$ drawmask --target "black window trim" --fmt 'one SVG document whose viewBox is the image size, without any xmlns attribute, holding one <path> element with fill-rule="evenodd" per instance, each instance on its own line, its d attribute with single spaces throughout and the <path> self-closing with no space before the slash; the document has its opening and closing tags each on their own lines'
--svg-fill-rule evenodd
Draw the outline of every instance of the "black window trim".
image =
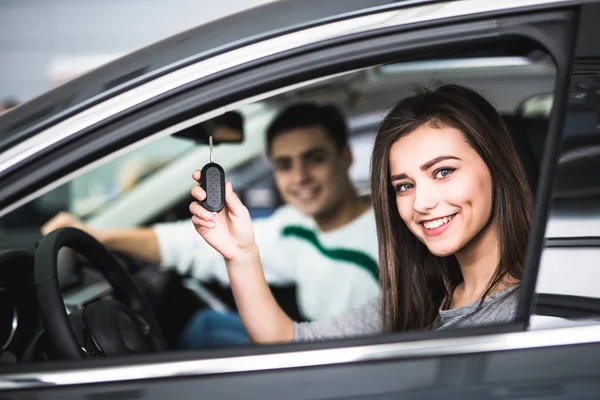
<svg viewBox="0 0 600 400">
<path fill-rule="evenodd" d="M 545 239 L 545 248 L 569 248 L 573 249 L 582 248 L 596 248 L 600 249 L 600 237 L 592 236 L 586 236 L 584 237 L 550 237 Z"/>
<path fill-rule="evenodd" d="M 535 311 L 535 315 L 539 315 L 557 317 L 571 319 L 594 317 L 600 320 L 600 298 L 580 296 L 545 293 L 536 293 Z"/>
<path fill-rule="evenodd" d="M 545 237 L 547 221 L 550 214 L 551 198 L 554 182 L 554 175 L 560 150 L 560 144 L 568 100 L 572 61 L 575 53 L 576 33 L 578 26 L 578 14 L 572 16 L 573 20 L 561 29 L 553 30 L 544 30 L 543 35 L 538 31 L 538 41 L 544 45 L 554 60 L 556 67 L 555 90 L 554 102 L 550 118 L 547 137 L 545 143 L 535 201 L 532 225 L 529 236 L 524 265 L 524 274 L 521 281 L 521 297 L 515 317 L 516 321 L 523 322 L 523 330 L 529 326 L 530 318 L 534 308 L 534 295 L 538 277 L 541 258 Z"/>
</svg>

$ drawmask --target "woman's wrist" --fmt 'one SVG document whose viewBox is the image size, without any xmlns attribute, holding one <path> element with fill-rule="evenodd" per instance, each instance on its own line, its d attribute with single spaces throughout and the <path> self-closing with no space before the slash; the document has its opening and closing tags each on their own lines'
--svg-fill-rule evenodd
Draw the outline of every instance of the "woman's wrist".
<svg viewBox="0 0 600 400">
<path fill-rule="evenodd" d="M 226 259 L 226 266 L 229 268 L 246 267 L 250 264 L 261 261 L 260 260 L 259 252 L 256 243 L 254 243 L 246 248 L 240 250 L 234 257 L 230 259 Z"/>
</svg>

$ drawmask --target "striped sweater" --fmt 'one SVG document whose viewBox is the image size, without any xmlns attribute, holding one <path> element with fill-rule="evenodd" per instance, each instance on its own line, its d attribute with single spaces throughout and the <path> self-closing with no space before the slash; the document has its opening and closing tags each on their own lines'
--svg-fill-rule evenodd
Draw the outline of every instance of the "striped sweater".
<svg viewBox="0 0 600 400">
<path fill-rule="evenodd" d="M 282 206 L 269 217 L 254 221 L 255 236 L 267 282 L 274 285 L 296 284 L 299 310 L 308 320 L 316 320 L 341 314 L 364 304 L 379 294 L 377 255 L 377 241 L 374 215 L 371 209 L 341 228 L 328 232 L 319 231 L 313 219 L 305 216 L 290 206 Z M 180 274 L 189 274 L 200 280 L 216 279 L 224 284 L 228 284 L 228 278 L 222 257 L 203 240 L 195 230 L 190 220 L 154 225 L 160 246 L 162 263 L 165 268 L 175 268 Z"/>
</svg>

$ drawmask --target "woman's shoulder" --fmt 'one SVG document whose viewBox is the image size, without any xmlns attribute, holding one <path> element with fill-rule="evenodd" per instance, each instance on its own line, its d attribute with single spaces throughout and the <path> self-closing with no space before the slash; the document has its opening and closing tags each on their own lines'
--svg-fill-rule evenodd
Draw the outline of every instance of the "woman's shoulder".
<svg viewBox="0 0 600 400">
<path fill-rule="evenodd" d="M 440 310 L 436 328 L 443 329 L 453 327 L 465 327 L 489 325 L 508 322 L 514 320 L 518 303 L 520 285 L 513 285 L 512 286 L 487 296 L 482 302 L 479 301 L 460 308 L 444 310 Z"/>
<path fill-rule="evenodd" d="M 375 298 L 362 306 L 342 315 L 317 321 L 305 323 L 295 323 L 293 341 L 299 342 L 336 338 L 351 337 L 362 336 L 381 332 L 380 311 L 380 298 Z"/>
</svg>

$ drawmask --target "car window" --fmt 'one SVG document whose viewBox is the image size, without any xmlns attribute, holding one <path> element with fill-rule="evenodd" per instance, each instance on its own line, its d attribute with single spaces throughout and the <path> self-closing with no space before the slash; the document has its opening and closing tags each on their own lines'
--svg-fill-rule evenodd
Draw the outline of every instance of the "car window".
<svg viewBox="0 0 600 400">
<path fill-rule="evenodd" d="M 600 291 L 596 283 L 600 278 L 600 271 L 597 260 L 600 255 L 600 175 L 600 122 L 596 100 L 596 86 L 587 84 L 586 76 L 574 76 L 573 88 L 570 95 L 564 124 L 562 149 L 556 167 L 552 209 L 549 218 L 546 233 L 547 240 L 541 263 L 537 287 L 539 293 L 556 295 L 600 298 Z"/>
<path fill-rule="evenodd" d="M 440 59 L 400 62 L 374 66 L 333 77 L 253 103 L 254 113 L 247 112 L 245 120 L 248 146 L 251 140 L 260 141 L 260 146 L 249 152 L 246 148 L 234 145 L 215 148 L 215 160 L 226 167 L 227 175 L 255 220 L 265 219 L 276 211 L 292 210 L 295 214 L 284 214 L 292 221 L 283 225 L 256 225 L 256 236 L 266 238 L 269 232 L 281 230 L 299 238 L 298 246 L 303 247 L 306 240 L 326 255 L 347 243 L 322 242 L 317 233 L 314 222 L 294 210 L 294 204 L 282 204 L 283 199 L 277 187 L 265 148 L 265 132 L 275 115 L 291 106 L 306 103 L 325 105 L 335 104 L 342 112 L 349 129 L 349 144 L 354 159 L 348 171 L 352 184 L 362 196 L 371 194 L 370 167 L 374 137 L 383 118 L 396 101 L 415 93 L 416 87 L 449 82 L 467 85 L 479 91 L 494 104 L 501 114 L 523 163 L 532 188 L 537 181 L 543 146 L 546 136 L 548 115 L 522 115 L 517 111 L 524 100 L 553 91 L 555 76 L 555 68 L 552 61 L 536 52 L 535 57 L 506 55 L 502 57 L 473 56 L 469 54 Z M 171 210 L 171 220 L 189 220 L 189 190 L 192 184 L 187 177 L 191 168 L 200 168 L 207 160 L 207 148 L 201 147 L 190 153 L 194 161 L 187 166 L 184 162 L 188 155 L 182 156 L 176 168 L 168 173 L 168 167 L 148 180 L 155 190 L 144 196 L 156 199 L 168 193 L 173 199 L 162 211 L 164 216 Z M 153 205 L 142 202 L 132 202 L 128 208 L 124 208 L 118 213 L 100 215 L 102 225 L 109 226 L 118 224 L 133 214 Z M 377 260 L 377 247 L 374 231 L 368 240 L 364 239 L 360 245 L 351 244 L 353 252 L 368 260 Z M 355 293 L 351 302 L 353 306 L 359 306 L 375 293 L 379 281 L 367 272 L 363 279 L 373 284 L 359 295 L 361 288 Z M 236 308 L 230 294 L 221 294 L 219 286 L 226 283 L 226 278 L 221 279 L 217 273 L 209 277 L 208 282 L 218 282 L 210 288 L 224 297 L 232 310 Z M 312 320 L 322 315 L 314 309 L 325 309 L 320 305 L 300 314 L 303 319 Z M 276 286 L 284 286 L 293 281 L 284 275 L 269 279 Z M 185 179 L 180 186 L 165 190 L 169 182 L 173 183 L 182 172 Z M 524 85 L 532 73 L 538 74 L 534 84 Z M 193 276 L 193 269 L 188 264 L 185 271 Z M 282 304 L 287 295 L 279 294 L 278 299 Z M 356 250 L 371 245 L 370 252 Z M 138 188 L 136 195 L 147 188 Z M 209 263 L 208 257 L 201 262 Z M 314 249 L 309 247 L 306 252 L 310 252 Z M 244 157 L 236 159 L 243 152 Z M 264 259 L 269 262 L 268 253 Z"/>
<path fill-rule="evenodd" d="M 599 47 L 590 34 L 598 30 L 597 15 L 598 8 L 597 4 L 582 12 L 578 38 L 570 80 L 568 96 L 564 104 L 565 118 L 562 128 L 562 143 L 554 173 L 554 188 L 551 207 L 545 233 L 546 241 L 542 256 L 536 288 L 537 296 L 536 313 L 540 315 L 573 319 L 580 318 L 597 320 L 600 313 L 600 290 L 597 283 L 600 279 L 600 270 L 598 263 L 600 256 L 600 154 L 600 109 L 597 53 Z"/>
</svg>

